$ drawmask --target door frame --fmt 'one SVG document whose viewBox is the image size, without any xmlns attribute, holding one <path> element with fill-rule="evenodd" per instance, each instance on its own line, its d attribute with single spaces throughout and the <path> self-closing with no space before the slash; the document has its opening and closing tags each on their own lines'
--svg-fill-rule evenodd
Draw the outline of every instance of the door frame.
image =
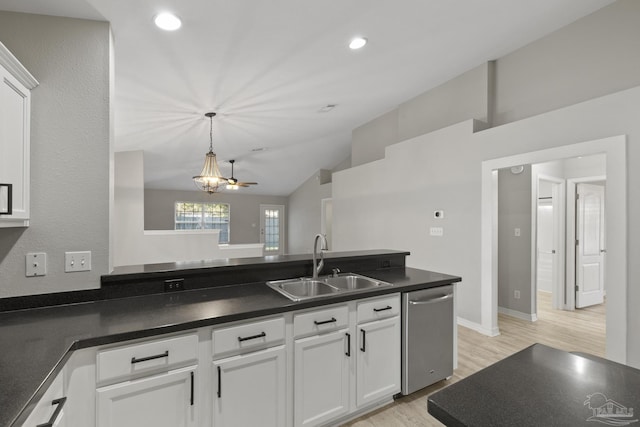
<svg viewBox="0 0 640 427">
<path fill-rule="evenodd" d="M 606 175 L 596 176 L 575 178 L 567 179 L 567 214 L 566 221 L 567 227 L 566 248 L 575 247 L 575 243 L 576 235 L 575 231 L 576 225 L 576 203 L 577 183 L 587 183 L 595 181 L 606 181 Z M 575 285 L 576 279 L 575 275 L 576 269 L 576 261 L 575 250 L 567 251 L 566 262 L 566 297 L 565 310 L 576 310 Z M 605 186 L 605 211 L 607 205 L 606 188 Z M 606 215 L 605 217 L 605 230 L 607 225 Z M 607 279 L 605 275 L 605 284 Z"/>
<path fill-rule="evenodd" d="M 606 138 L 524 153 L 483 161 L 481 167 L 481 254 L 480 299 L 481 331 L 489 336 L 499 335 L 497 301 L 497 260 L 497 170 L 518 165 L 541 163 L 561 159 L 596 154 L 606 153 L 607 191 L 605 197 L 607 209 L 606 222 L 608 255 L 606 276 L 607 290 L 607 303 L 616 309 L 606 310 L 606 355 L 608 359 L 625 364 L 627 359 L 627 218 L 627 189 L 626 134 Z"/>
<path fill-rule="evenodd" d="M 556 268 L 552 283 L 552 309 L 559 309 L 564 307 L 565 293 L 565 257 L 567 245 L 565 247 L 565 202 L 566 198 L 565 191 L 565 179 L 543 174 L 537 174 L 532 181 L 535 187 L 532 193 L 532 282 L 531 290 L 532 312 L 537 315 L 537 275 L 538 253 L 538 212 L 539 184 L 540 180 L 551 182 L 554 184 L 553 203 L 553 209 L 554 223 L 558 225 L 558 229 L 554 230 L 554 234 L 553 238 L 557 257 Z"/>
</svg>

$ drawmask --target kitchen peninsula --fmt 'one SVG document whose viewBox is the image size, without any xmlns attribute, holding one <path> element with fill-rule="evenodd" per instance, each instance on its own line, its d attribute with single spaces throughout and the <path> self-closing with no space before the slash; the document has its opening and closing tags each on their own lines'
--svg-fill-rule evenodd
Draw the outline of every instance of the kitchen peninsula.
<svg viewBox="0 0 640 427">
<path fill-rule="evenodd" d="M 298 302 L 291 301 L 265 285 L 265 281 L 311 275 L 311 255 L 297 255 L 122 267 L 103 277 L 101 289 L 95 290 L 0 300 L 0 339 L 4 345 L 0 356 L 0 426 L 21 426 L 58 375 L 66 370 L 75 355 L 90 351 L 102 357 L 102 366 L 83 366 L 91 381 L 81 393 L 89 396 L 112 393 L 117 384 L 100 371 L 126 340 L 145 346 L 150 339 L 170 337 L 180 340 L 212 338 L 212 334 L 221 334 L 218 342 L 222 343 L 227 325 L 243 327 L 248 321 L 259 320 L 260 327 L 287 326 L 274 334 L 274 343 L 262 334 L 255 347 L 268 353 L 270 344 L 284 345 L 294 337 L 289 329 L 293 312 L 305 316 L 319 308 L 343 309 L 353 318 L 357 301 L 379 301 L 395 308 L 380 312 L 380 318 L 387 322 L 393 313 L 398 317 L 400 304 L 386 303 L 402 292 L 436 287 L 461 281 L 459 277 L 406 267 L 405 258 L 408 253 L 400 251 L 376 250 L 355 252 L 325 254 L 325 273 L 337 268 L 344 272 L 355 272 L 390 283 L 394 286 L 353 293 L 341 294 Z M 179 373 L 191 373 L 190 426 L 208 416 L 193 408 L 203 404 L 199 391 L 207 395 L 204 384 L 214 375 L 203 375 L 212 369 L 211 363 L 203 363 L 201 350 L 194 350 L 193 358 L 175 362 L 165 349 L 158 358 L 140 363 L 146 371 L 154 373 L 158 366 L 176 368 Z M 74 420 L 74 398 L 70 395 L 64 414 Z M 290 426 L 293 409 L 288 398 L 283 415 Z M 255 335 L 244 335 L 233 342 L 245 345 L 241 339 L 254 339 Z M 96 411 L 96 406 L 86 405 L 81 411 Z M 344 330 L 355 331 L 355 325 L 345 323 Z M 184 371 L 192 364 L 197 365 L 198 357 L 201 363 L 190 371 Z M 236 354 L 231 351 L 219 350 L 225 356 Z M 204 351 L 208 358 L 212 358 L 211 349 Z M 135 357 L 130 357 L 132 365 L 138 362 Z M 261 331 L 264 335 L 270 334 L 272 329 Z M 335 327 L 341 321 L 336 314 Z M 198 376 L 194 391 L 194 374 Z M 189 388 L 189 376 L 184 384 Z"/>
</svg>

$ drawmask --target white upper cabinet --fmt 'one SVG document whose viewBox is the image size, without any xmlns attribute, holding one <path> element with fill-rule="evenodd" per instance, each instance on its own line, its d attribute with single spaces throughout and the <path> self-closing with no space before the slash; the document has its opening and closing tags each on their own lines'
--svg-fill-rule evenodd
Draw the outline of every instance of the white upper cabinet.
<svg viewBox="0 0 640 427">
<path fill-rule="evenodd" d="M 39 84 L 7 48 L 0 41 L 0 227 L 25 227 L 29 225 L 30 211 L 30 110 L 31 90 Z"/>
</svg>

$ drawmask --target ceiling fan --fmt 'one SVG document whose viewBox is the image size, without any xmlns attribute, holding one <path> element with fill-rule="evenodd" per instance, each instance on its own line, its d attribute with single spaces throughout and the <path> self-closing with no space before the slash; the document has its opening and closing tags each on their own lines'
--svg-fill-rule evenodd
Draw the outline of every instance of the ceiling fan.
<svg viewBox="0 0 640 427">
<path fill-rule="evenodd" d="M 248 187 L 251 185 L 256 185 L 259 183 L 255 182 L 242 182 L 238 181 L 238 179 L 234 177 L 234 166 L 235 160 L 229 160 L 229 163 L 231 163 L 231 177 L 227 179 L 227 184 L 226 188 L 228 189 L 235 190 L 239 189 L 239 187 Z"/>
</svg>

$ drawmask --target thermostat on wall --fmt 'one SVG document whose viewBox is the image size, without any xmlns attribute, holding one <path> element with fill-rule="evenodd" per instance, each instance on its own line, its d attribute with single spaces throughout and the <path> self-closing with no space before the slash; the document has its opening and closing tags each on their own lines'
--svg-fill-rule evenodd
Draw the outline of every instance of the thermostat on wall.
<svg viewBox="0 0 640 427">
<path fill-rule="evenodd" d="M 445 218 L 444 217 L 444 211 L 442 210 L 438 210 L 434 211 L 434 218 L 439 219 Z"/>
</svg>

